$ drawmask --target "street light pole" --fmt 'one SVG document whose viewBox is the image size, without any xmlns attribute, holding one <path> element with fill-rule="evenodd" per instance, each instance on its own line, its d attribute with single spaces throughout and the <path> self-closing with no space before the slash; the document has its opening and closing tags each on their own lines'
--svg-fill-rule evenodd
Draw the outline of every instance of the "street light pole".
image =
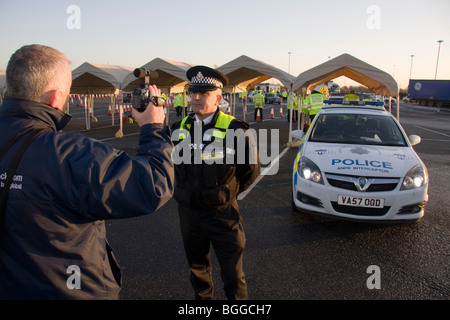
<svg viewBox="0 0 450 320">
<path fill-rule="evenodd" d="M 411 57 L 410 73 L 409 79 L 411 79 L 412 71 L 413 59 L 414 55 L 409 56 Z"/>
<path fill-rule="evenodd" d="M 438 65 L 439 57 L 441 42 L 442 44 L 443 40 L 438 40 L 437 42 L 439 43 L 438 50 L 437 60 L 436 64 L 435 79 L 436 81 L 437 75 Z"/>
<path fill-rule="evenodd" d="M 290 73 L 290 58 L 291 52 L 288 52 L 288 58 L 289 56 L 288 61 L 288 73 Z"/>
</svg>

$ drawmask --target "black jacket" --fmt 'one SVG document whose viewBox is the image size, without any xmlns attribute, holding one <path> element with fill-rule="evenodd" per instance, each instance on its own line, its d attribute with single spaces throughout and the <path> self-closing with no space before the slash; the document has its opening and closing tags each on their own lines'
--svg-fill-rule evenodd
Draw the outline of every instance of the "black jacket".
<svg viewBox="0 0 450 320">
<path fill-rule="evenodd" d="M 14 180 L 8 196 L 4 225 L 0 230 L 0 299 L 117 299 L 120 288 L 120 272 L 106 240 L 104 219 L 128 218 L 153 213 L 171 198 L 174 186 L 174 174 L 171 154 L 173 147 L 168 128 L 161 124 L 148 124 L 141 127 L 138 152 L 134 158 L 108 144 L 97 141 L 77 133 L 59 132 L 68 122 L 70 116 L 47 105 L 16 99 L 5 99 L 0 108 L 0 149 L 21 130 L 35 124 L 46 125 L 52 130 L 43 133 L 34 140 L 25 153 L 16 171 Z M 67 283 L 73 274 L 73 266 L 80 268 L 81 289 L 69 289 Z M 11 162 L 10 154 L 14 153 L 15 145 L 0 164 L 0 182 L 4 182 L 3 176 Z"/>
<path fill-rule="evenodd" d="M 212 143 L 217 142 L 217 138 L 209 136 L 205 138 L 205 132 L 214 128 L 220 112 L 218 108 L 210 123 L 202 127 L 195 122 L 194 114 L 189 114 L 186 124 L 190 124 L 188 144 L 185 139 L 181 140 L 175 135 L 180 127 L 181 122 L 174 123 L 172 127 L 172 136 L 175 146 L 174 153 L 182 157 L 184 152 L 188 150 L 191 154 L 190 161 L 179 163 L 175 160 L 175 167 L 176 185 L 174 193 L 174 197 L 180 205 L 191 208 L 208 210 L 226 208 L 236 201 L 236 197 L 253 183 L 260 174 L 260 165 L 256 141 L 249 136 L 243 137 L 237 133 L 232 145 L 223 144 L 223 148 L 220 148 L 224 156 L 222 163 L 215 161 L 196 163 L 194 157 L 200 154 L 196 151 L 201 149 L 204 155 Z M 249 125 L 235 117 L 227 129 L 234 130 L 240 129 L 244 132 L 249 129 Z M 195 130 L 202 130 L 202 135 L 195 134 Z M 245 152 L 245 157 L 239 157 L 239 152 Z M 216 154 L 220 153 L 219 148 L 215 148 Z M 244 149 L 238 148 L 244 144 Z M 196 135 L 200 140 L 196 141 Z"/>
</svg>

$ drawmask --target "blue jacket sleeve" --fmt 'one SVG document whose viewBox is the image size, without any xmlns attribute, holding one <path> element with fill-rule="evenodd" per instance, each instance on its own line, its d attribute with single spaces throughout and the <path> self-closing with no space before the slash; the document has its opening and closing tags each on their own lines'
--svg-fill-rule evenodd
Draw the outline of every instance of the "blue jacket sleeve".
<svg viewBox="0 0 450 320">
<path fill-rule="evenodd" d="M 128 218 L 148 214 L 156 211 L 172 197 L 174 186 L 174 168 L 171 156 L 173 147 L 168 128 L 161 124 L 148 124 L 141 127 L 137 156 L 131 157 L 125 152 L 114 149 L 111 145 L 99 142 L 94 142 L 92 158 L 83 177 L 83 186 L 81 191 L 80 214 L 93 219 Z"/>
</svg>

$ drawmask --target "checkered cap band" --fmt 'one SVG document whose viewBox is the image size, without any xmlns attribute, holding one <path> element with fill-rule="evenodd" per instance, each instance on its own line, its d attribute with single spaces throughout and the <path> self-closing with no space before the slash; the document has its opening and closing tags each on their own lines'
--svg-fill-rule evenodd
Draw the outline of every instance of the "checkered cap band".
<svg viewBox="0 0 450 320">
<path fill-rule="evenodd" d="M 214 86 L 218 88 L 222 88 L 223 86 L 222 82 L 217 79 L 203 76 L 201 72 L 198 72 L 198 74 L 196 76 L 192 77 L 190 83 L 191 85 L 195 85 Z"/>
</svg>

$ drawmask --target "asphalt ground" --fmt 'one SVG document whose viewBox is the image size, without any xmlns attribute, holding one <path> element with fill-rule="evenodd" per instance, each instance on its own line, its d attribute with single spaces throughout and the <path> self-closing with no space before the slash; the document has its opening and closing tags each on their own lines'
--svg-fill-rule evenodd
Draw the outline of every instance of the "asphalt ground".
<svg viewBox="0 0 450 320">
<path fill-rule="evenodd" d="M 278 153 L 282 155 L 279 160 L 276 174 L 263 176 L 239 203 L 246 235 L 246 247 L 244 253 L 244 268 L 250 299 L 257 300 L 448 300 L 450 296 L 449 283 L 450 206 L 448 200 L 450 182 L 450 111 L 401 104 L 400 121 L 408 134 L 419 134 L 423 141 L 414 148 L 428 168 L 430 178 L 429 193 L 430 198 L 426 208 L 425 217 L 416 223 L 402 224 L 374 224 L 344 221 L 313 216 L 297 212 L 291 205 L 291 184 L 292 166 L 297 152 L 296 148 L 285 148 L 284 144 L 288 141 L 288 123 L 286 119 L 286 104 L 283 105 L 284 117 L 279 116 L 279 105 L 274 105 L 275 119 L 270 119 L 271 105 L 265 105 L 263 122 L 253 122 L 253 107 L 248 108 L 247 120 L 255 130 L 264 129 L 277 130 L 280 143 Z M 177 204 L 173 198 L 157 212 L 147 216 L 129 219 L 107 221 L 107 235 L 123 273 L 121 300 L 192 300 L 194 296 L 189 281 L 189 273 L 178 223 Z M 119 129 L 118 125 L 112 126 L 111 116 L 107 114 L 108 100 L 104 98 L 95 102 L 94 115 L 99 121 L 91 124 L 91 130 L 85 130 L 84 107 L 69 106 L 73 119 L 65 131 L 75 131 L 108 143 L 132 155 L 136 152 L 139 129 L 136 124 L 123 124 L 123 138 L 116 138 L 115 134 Z M 216 299 L 225 299 L 217 259 L 212 255 Z M 371 266 L 377 266 L 381 275 L 380 289 L 369 289 L 368 282 L 371 275 Z M 181 120 L 172 109 L 169 115 L 169 123 Z M 242 107 L 238 102 L 235 114 L 242 119 Z"/>
</svg>

